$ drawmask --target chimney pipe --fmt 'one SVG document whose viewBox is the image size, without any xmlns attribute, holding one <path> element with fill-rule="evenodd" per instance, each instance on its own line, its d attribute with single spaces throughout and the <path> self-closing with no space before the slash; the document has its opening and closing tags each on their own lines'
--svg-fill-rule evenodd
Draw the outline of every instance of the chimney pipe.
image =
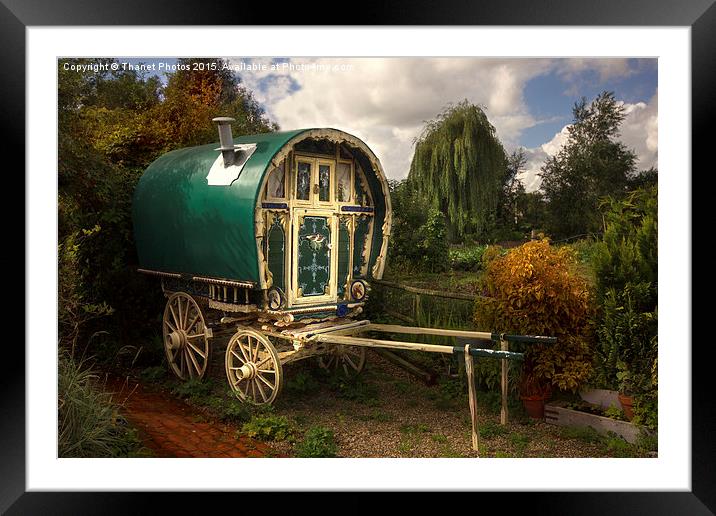
<svg viewBox="0 0 716 516">
<path fill-rule="evenodd" d="M 218 124 L 218 129 L 220 141 L 220 148 L 216 150 L 221 150 L 224 160 L 225 167 L 233 164 L 235 156 L 235 148 L 233 142 L 231 127 L 231 122 L 235 122 L 235 119 L 230 117 L 217 117 L 212 119 L 212 121 Z"/>
</svg>

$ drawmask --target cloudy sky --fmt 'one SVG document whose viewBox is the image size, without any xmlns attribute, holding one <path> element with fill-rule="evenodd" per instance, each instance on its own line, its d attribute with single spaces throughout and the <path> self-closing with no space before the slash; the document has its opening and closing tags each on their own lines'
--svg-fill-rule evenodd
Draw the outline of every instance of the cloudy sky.
<svg viewBox="0 0 716 516">
<path fill-rule="evenodd" d="M 507 151 L 523 146 L 529 159 L 526 170 L 520 176 L 529 191 L 539 188 L 538 170 L 547 156 L 554 155 L 565 141 L 566 127 L 572 120 L 571 108 L 583 96 L 590 100 L 603 90 L 614 91 L 617 99 L 623 101 L 628 115 L 622 127 L 622 141 L 638 154 L 640 168 L 657 167 L 657 59 L 593 59 L 419 58 L 228 58 L 232 68 L 264 107 L 269 116 L 284 129 L 311 127 L 332 127 L 344 130 L 361 138 L 376 152 L 389 177 L 399 179 L 407 175 L 413 151 L 414 138 L 419 135 L 425 121 L 433 118 L 448 105 L 464 99 L 484 107 Z"/>
</svg>

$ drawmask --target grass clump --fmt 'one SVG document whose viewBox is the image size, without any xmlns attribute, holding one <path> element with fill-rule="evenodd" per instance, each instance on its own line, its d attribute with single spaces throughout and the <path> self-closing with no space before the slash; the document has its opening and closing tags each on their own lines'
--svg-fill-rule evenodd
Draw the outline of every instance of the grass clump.
<svg viewBox="0 0 716 516">
<path fill-rule="evenodd" d="M 624 439 L 611 432 L 604 440 L 604 445 L 608 453 L 609 453 L 615 457 L 623 458 L 628 457 L 635 457 L 635 452 L 634 447 Z"/>
<path fill-rule="evenodd" d="M 369 405 L 374 406 L 379 404 L 378 395 L 378 390 L 376 386 L 366 382 L 360 377 L 350 379 L 345 377 L 340 373 L 335 373 L 329 377 L 328 386 L 340 398 L 348 400 L 361 402 Z"/>
<path fill-rule="evenodd" d="M 505 426 L 496 423 L 492 421 L 489 421 L 479 427 L 479 434 L 481 438 L 487 439 L 491 439 L 498 436 L 506 434 L 508 432 Z"/>
<path fill-rule="evenodd" d="M 568 426 L 560 428 L 560 434 L 562 438 L 569 439 L 576 439 L 584 441 L 588 443 L 597 443 L 601 442 L 601 436 L 594 428 L 589 426 L 585 427 L 579 427 Z"/>
<path fill-rule="evenodd" d="M 98 374 L 83 361 L 76 361 L 67 353 L 61 352 L 59 356 L 58 371 L 58 457 L 119 457 L 142 456 L 147 454 L 137 436 L 136 431 L 128 426 L 126 421 L 119 413 L 120 405 L 114 402 L 111 394 L 102 391 L 97 384 Z"/>
<path fill-rule="evenodd" d="M 514 446 L 515 450 L 518 455 L 523 455 L 530 441 L 529 435 L 522 434 L 518 432 L 514 432 L 509 435 L 509 439 L 513 446 Z"/>
<path fill-rule="evenodd" d="M 334 437 L 333 431 L 325 427 L 319 426 L 314 426 L 307 430 L 302 441 L 297 445 L 295 449 L 297 457 L 307 458 L 330 457 L 335 457 L 338 450 Z"/>
</svg>

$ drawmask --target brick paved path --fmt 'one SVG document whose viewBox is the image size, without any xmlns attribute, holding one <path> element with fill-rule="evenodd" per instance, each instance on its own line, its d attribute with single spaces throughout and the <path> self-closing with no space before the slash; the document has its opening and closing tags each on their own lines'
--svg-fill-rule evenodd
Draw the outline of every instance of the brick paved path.
<svg viewBox="0 0 716 516">
<path fill-rule="evenodd" d="M 108 381 L 107 386 L 110 391 L 115 393 L 115 400 L 123 404 L 123 414 L 138 431 L 144 445 L 153 451 L 155 457 L 200 457 L 204 458 L 223 457 L 266 457 L 270 452 L 266 444 L 244 436 L 236 438 L 237 427 L 217 422 L 210 422 L 205 414 L 166 393 L 149 390 L 136 382 L 113 378 Z"/>
</svg>

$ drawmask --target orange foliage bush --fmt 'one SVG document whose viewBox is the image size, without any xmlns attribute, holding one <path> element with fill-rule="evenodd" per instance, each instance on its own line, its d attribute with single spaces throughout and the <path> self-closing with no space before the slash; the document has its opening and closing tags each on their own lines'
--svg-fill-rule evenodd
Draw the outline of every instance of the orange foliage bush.
<svg viewBox="0 0 716 516">
<path fill-rule="evenodd" d="M 576 262 L 571 249 L 551 247 L 546 239 L 527 243 L 489 262 L 483 280 L 483 297 L 477 299 L 473 318 L 477 328 L 501 333 L 554 336 L 558 338 L 557 344 L 523 345 L 511 344 L 511 349 L 525 352 L 521 390 L 524 396 L 546 391 L 552 387 L 575 391 L 586 381 L 591 372 L 593 337 L 592 323 L 594 307 L 589 287 L 586 280 L 572 270 Z"/>
</svg>

